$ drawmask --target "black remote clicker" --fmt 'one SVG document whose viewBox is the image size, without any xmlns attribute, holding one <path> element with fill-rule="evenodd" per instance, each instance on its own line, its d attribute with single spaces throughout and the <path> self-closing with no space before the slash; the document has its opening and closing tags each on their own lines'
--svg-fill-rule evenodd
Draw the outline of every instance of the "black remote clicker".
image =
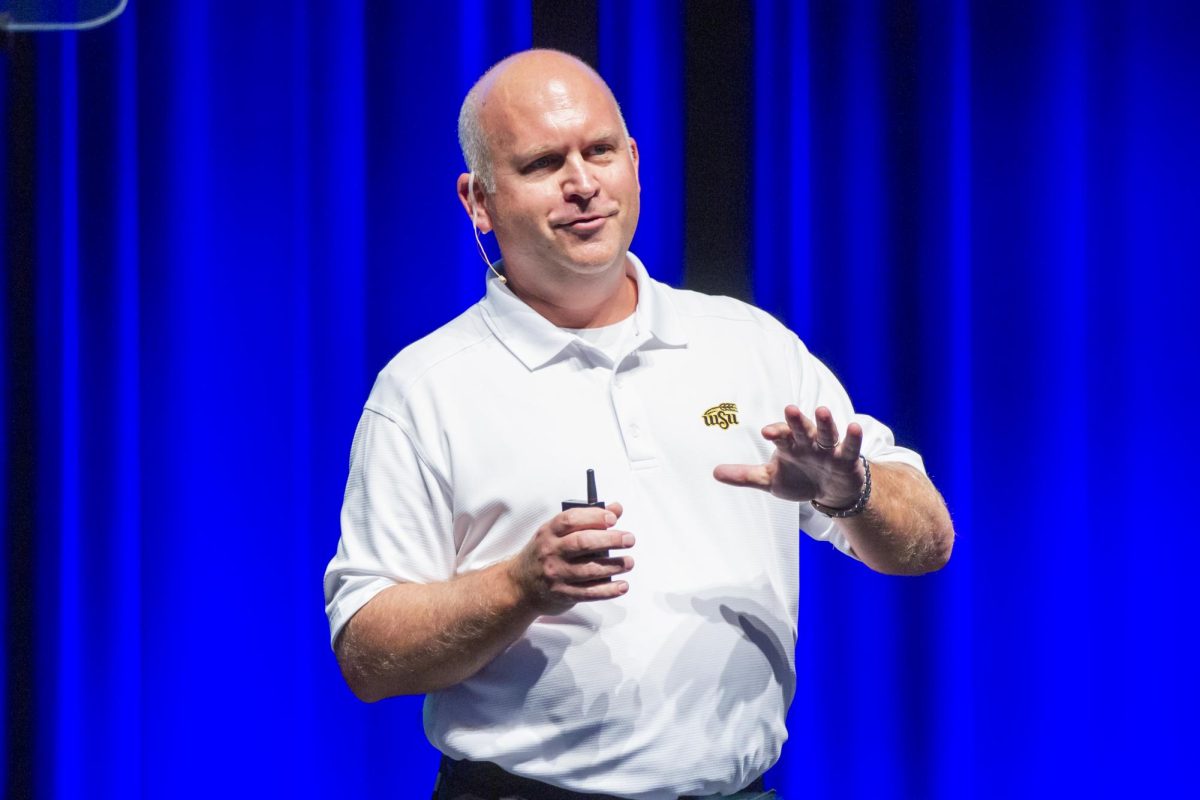
<svg viewBox="0 0 1200 800">
<path fill-rule="evenodd" d="M 590 507 L 601 508 L 605 508 L 605 502 L 597 500 L 597 493 L 594 470 L 589 468 L 586 473 L 587 489 L 587 501 L 582 501 L 570 500 L 562 502 L 562 511 L 574 508 L 586 508 Z"/>
</svg>

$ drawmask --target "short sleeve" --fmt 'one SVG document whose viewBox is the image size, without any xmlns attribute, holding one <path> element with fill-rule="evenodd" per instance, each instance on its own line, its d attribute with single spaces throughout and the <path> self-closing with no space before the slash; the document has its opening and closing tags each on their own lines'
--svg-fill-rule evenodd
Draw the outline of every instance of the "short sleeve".
<svg viewBox="0 0 1200 800">
<path fill-rule="evenodd" d="M 367 408 L 359 421 L 352 444 L 348 477 L 341 514 L 341 535 L 337 550 L 324 575 L 324 592 L 332 646 L 342 628 L 357 611 L 383 589 L 400 582 L 424 583 L 450 579 L 454 575 L 455 561 L 451 531 L 452 519 L 445 483 L 424 460 L 408 434 L 397 421 Z"/>
<path fill-rule="evenodd" d="M 801 341 L 795 339 L 796 389 L 797 404 L 805 414 L 811 417 L 819 406 L 829 407 L 839 431 L 843 433 L 851 422 L 857 422 L 863 429 L 862 455 L 872 462 L 895 462 L 907 464 L 925 474 L 923 460 L 917 452 L 895 444 L 893 433 L 886 425 L 869 415 L 856 413 L 846 391 L 827 366 L 810 353 Z M 819 513 L 808 504 L 801 504 L 801 527 L 811 538 L 829 542 L 845 554 L 856 558 L 842 529 L 835 520 Z"/>
</svg>

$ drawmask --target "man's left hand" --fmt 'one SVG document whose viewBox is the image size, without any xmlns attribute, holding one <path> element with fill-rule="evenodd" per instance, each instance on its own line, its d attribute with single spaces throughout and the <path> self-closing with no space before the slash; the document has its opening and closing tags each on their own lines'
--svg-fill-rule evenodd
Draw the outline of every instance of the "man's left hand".
<svg viewBox="0 0 1200 800">
<path fill-rule="evenodd" d="M 862 428 L 856 423 L 849 424 L 843 441 L 829 409 L 823 406 L 814 410 L 815 421 L 805 416 L 796 405 L 788 405 L 784 410 L 785 421 L 771 424 L 763 428 L 762 435 L 777 446 L 770 463 L 758 465 L 720 464 L 714 470 L 713 475 L 717 480 L 730 485 L 759 488 L 783 499 L 803 502 L 814 500 L 833 508 L 847 508 L 855 505 L 865 481 L 865 472 L 860 456 L 863 434 Z"/>
</svg>

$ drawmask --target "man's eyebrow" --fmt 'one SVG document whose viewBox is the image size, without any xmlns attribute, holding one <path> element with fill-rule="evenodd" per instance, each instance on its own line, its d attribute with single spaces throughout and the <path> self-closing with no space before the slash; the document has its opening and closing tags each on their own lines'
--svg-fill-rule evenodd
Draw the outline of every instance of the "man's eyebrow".
<svg viewBox="0 0 1200 800">
<path fill-rule="evenodd" d="M 548 155 L 553 155 L 560 152 L 560 147 L 549 143 L 545 143 L 531 147 L 515 155 L 514 159 L 517 163 L 526 164 Z M 615 129 L 605 129 L 587 138 L 589 144 L 600 142 L 607 143 L 617 143 L 622 135 Z"/>
<path fill-rule="evenodd" d="M 618 142 L 622 137 L 621 133 L 615 129 L 603 130 L 591 137 L 591 141 L 596 142 Z"/>
<path fill-rule="evenodd" d="M 536 146 L 515 155 L 515 161 L 522 164 L 534 161 L 544 156 L 554 154 L 558 152 L 557 147 L 547 144 Z"/>
</svg>

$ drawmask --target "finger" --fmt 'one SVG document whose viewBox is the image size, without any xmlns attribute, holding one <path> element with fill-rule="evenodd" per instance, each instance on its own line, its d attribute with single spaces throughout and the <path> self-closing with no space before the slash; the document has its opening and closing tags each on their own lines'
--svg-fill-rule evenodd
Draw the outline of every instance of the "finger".
<svg viewBox="0 0 1200 800">
<path fill-rule="evenodd" d="M 576 585 L 589 583 L 600 580 L 609 580 L 614 576 L 632 571 L 633 565 L 633 557 L 617 557 L 585 562 L 575 565 L 562 577 L 566 583 Z"/>
<path fill-rule="evenodd" d="M 796 443 L 795 442 L 790 426 L 785 422 L 777 422 L 765 426 L 762 430 L 762 436 L 766 439 L 773 442 L 779 446 L 788 446 Z"/>
<path fill-rule="evenodd" d="M 863 430 L 858 423 L 851 423 L 847 426 L 845 439 L 842 444 L 838 449 L 841 457 L 849 461 L 857 461 L 860 455 L 863 441 Z"/>
<path fill-rule="evenodd" d="M 572 585 L 564 588 L 563 594 L 576 602 L 589 602 L 615 598 L 625 594 L 630 589 L 627 581 L 616 581 L 609 579 L 604 579 L 585 584 Z"/>
<path fill-rule="evenodd" d="M 769 491 L 772 483 L 770 472 L 766 465 L 747 465 L 721 464 L 714 467 L 713 476 L 717 481 L 733 486 L 750 487 Z"/>
<path fill-rule="evenodd" d="M 816 409 L 814 415 L 816 422 L 816 436 L 815 441 L 821 449 L 831 450 L 839 443 L 839 433 L 831 411 L 823 406 Z"/>
<path fill-rule="evenodd" d="M 788 405 L 785 409 L 785 419 L 798 445 L 803 446 L 809 445 L 816 440 L 817 432 L 816 425 L 807 417 L 801 411 L 796 405 Z"/>
<path fill-rule="evenodd" d="M 560 553 L 566 559 L 576 559 L 597 552 L 632 547 L 636 540 L 635 536 L 631 532 L 614 530 L 603 531 L 595 530 L 585 530 L 572 533 L 560 539 L 561 546 Z"/>
<path fill-rule="evenodd" d="M 564 511 L 552 518 L 550 525 L 552 532 L 558 536 L 565 536 L 579 530 L 596 529 L 606 529 L 616 524 L 618 514 L 607 508 L 574 508 Z"/>
</svg>

